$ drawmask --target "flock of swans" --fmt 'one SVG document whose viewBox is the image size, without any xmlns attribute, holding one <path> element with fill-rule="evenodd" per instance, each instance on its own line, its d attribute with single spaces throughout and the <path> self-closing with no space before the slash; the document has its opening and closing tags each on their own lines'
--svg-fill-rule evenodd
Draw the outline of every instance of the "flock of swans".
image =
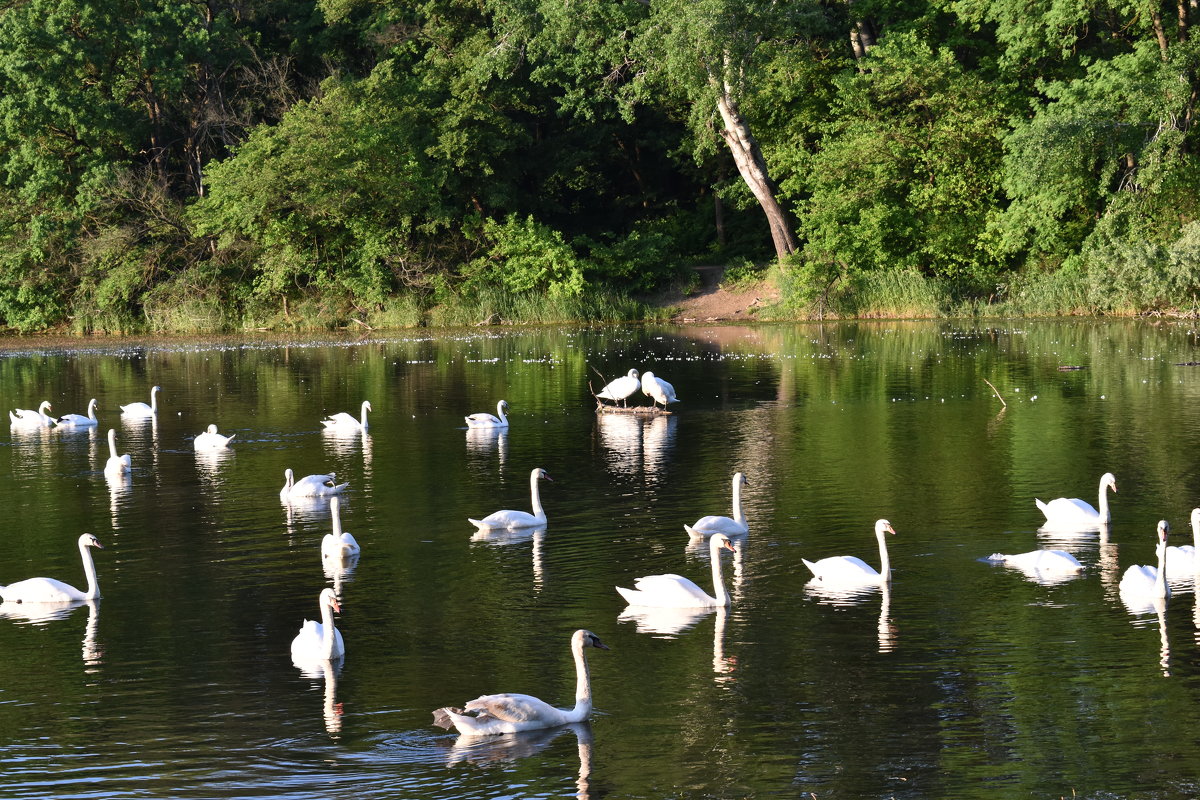
<svg viewBox="0 0 1200 800">
<path fill-rule="evenodd" d="M 568 725 L 586 720 L 593 709 L 587 649 L 609 649 L 593 632 L 579 628 L 569 642 L 577 673 L 575 706 L 564 710 L 525 694 L 488 694 L 456 707 L 445 706 L 433 712 L 434 724 L 470 737 Z M 732 603 L 723 578 L 722 554 L 737 551 L 732 542 L 749 534 L 749 524 L 742 507 L 742 487 L 749 484 L 745 474 L 736 471 L 731 482 L 732 516 L 708 515 L 683 528 L 692 541 L 709 540 L 712 594 L 687 577 L 672 573 L 641 576 L 633 580 L 634 588 L 614 587 L 631 609 L 724 609 Z M 1192 577 L 1200 568 L 1200 510 L 1192 510 L 1193 546 L 1168 547 L 1169 525 L 1164 519 L 1157 524 L 1157 566 L 1139 565 L 1129 567 L 1120 583 L 1120 595 L 1130 605 L 1165 601 L 1170 595 L 1170 578 Z M 891 577 L 886 537 L 897 533 L 888 519 L 879 519 L 873 526 L 879 549 L 879 569 L 850 554 L 803 561 L 812 575 L 809 585 L 820 589 L 883 588 L 885 599 Z M 330 675 L 330 665 L 343 658 L 347 648 L 333 616 L 342 610 L 337 591 L 325 587 L 318 596 L 319 620 L 305 620 L 289 647 L 293 662 L 302 669 Z M 342 530 L 338 497 L 350 484 L 337 482 L 335 473 L 308 475 L 298 479 L 289 467 L 279 499 L 286 504 L 299 498 L 329 497 L 332 530 L 320 542 L 323 562 L 349 563 L 362 551 L 354 536 Z M 85 591 L 51 578 L 31 578 L 0 587 L 0 597 L 5 603 L 64 604 L 96 600 L 101 596 L 91 549 L 103 549 L 96 537 L 85 533 L 77 539 L 87 583 Z M 1072 534 L 1101 530 L 1111 522 L 1107 492 L 1117 492 L 1114 475 L 1105 472 L 1099 484 L 1098 508 L 1080 499 L 1059 498 L 1047 503 L 1035 500 L 1046 519 L 1043 530 Z M 505 509 L 469 521 L 481 533 L 544 529 L 548 519 L 539 494 L 540 482 L 552 480 L 540 466 L 530 472 L 531 512 Z M 640 388 L 657 406 L 677 402 L 673 386 L 648 372 L 631 371 L 606 385 L 596 398 L 623 404 Z M 1040 574 L 1070 574 L 1084 569 L 1071 554 L 1063 550 L 1041 549 L 1010 555 L 997 553 L 985 559 Z M 97 427 L 96 399 L 92 399 L 85 415 L 50 416 L 51 404 L 43 401 L 37 410 L 13 410 L 9 415 L 13 428 Z M 371 404 L 364 400 L 358 417 L 341 412 L 320 421 L 325 428 L 366 434 Z M 508 430 L 507 401 L 498 401 L 495 415 L 481 412 L 464 417 L 468 429 Z M 115 429 L 108 429 L 109 457 L 104 468 L 105 476 L 120 477 L 131 472 L 131 455 L 118 455 Z M 158 386 L 152 388 L 149 402 L 121 406 L 123 418 L 148 419 L 158 414 Z M 212 424 L 193 439 L 196 450 L 227 448 L 235 436 L 221 436 Z"/>
</svg>

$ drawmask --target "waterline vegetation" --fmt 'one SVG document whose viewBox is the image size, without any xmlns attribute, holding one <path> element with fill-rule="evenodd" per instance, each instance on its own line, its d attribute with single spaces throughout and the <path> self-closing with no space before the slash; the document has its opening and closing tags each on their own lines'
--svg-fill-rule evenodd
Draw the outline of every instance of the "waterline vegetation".
<svg viewBox="0 0 1200 800">
<path fill-rule="evenodd" d="M 692 265 L 731 264 L 743 284 L 761 264 L 781 297 L 759 317 L 801 317 L 1192 313 L 1200 286 L 1200 138 L 1193 124 L 1200 82 L 1187 4 L 1146 10 L 1106 2 L 1037 9 L 1015 0 L 832 4 L 800 0 L 669 0 L 563 4 L 540 0 L 431 0 L 420 5 L 352 0 L 188 4 L 31 0 L 0 11 L 0 330 L 77 332 L 208 331 L 637 320 L 670 314 L 653 300 L 665 287 L 687 283 Z"/>
</svg>

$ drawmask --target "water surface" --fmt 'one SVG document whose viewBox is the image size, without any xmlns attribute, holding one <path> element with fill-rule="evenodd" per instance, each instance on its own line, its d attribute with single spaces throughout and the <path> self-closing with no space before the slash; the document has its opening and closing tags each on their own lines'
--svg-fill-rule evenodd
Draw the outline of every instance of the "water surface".
<svg viewBox="0 0 1200 800">
<path fill-rule="evenodd" d="M 1200 615 L 1191 586 L 1180 586 L 1163 614 L 1129 613 L 1115 589 L 1127 565 L 1152 562 L 1155 522 L 1167 517 L 1183 545 L 1190 508 L 1200 504 L 1200 370 L 1190 325 L 1075 321 L 996 324 L 860 323 L 698 328 L 540 329 L 295 340 L 12 343 L 0 354 L 0 400 L 5 406 L 83 412 L 91 396 L 100 402 L 98 431 L 11 432 L 0 444 L 0 492 L 6 516 L 0 583 L 41 574 L 83 584 L 75 538 L 95 532 L 103 600 L 45 619 L 0 606 L 0 795 L 7 797 L 330 798 L 655 797 L 988 798 L 999 796 L 1196 797 Z M 596 713 L 589 725 L 467 743 L 430 725 L 432 709 L 494 691 L 524 691 L 567 706 L 576 683 L 567 640 L 577 627 L 593 630 L 613 649 L 591 654 Z M 679 572 L 708 587 L 708 549 L 691 546 L 682 524 L 728 511 L 732 472 L 750 477 L 743 496 L 752 531 L 724 564 L 735 602 L 729 612 L 629 616 L 614 588 L 647 573 Z M 353 570 L 326 573 L 318 543 L 329 527 L 327 503 L 282 506 L 278 494 L 286 467 L 302 474 L 332 471 L 350 484 L 341 515 L 364 549 Z M 893 587 L 849 597 L 812 593 L 802 560 L 851 553 L 877 564 L 873 522 L 890 519 Z M 291 664 L 287 645 L 327 584 L 339 589 L 347 654 L 339 670 L 308 677 Z M 1094 497 L 1101 472 L 1117 474 L 1111 531 L 1062 541 L 1039 535 L 1034 497 Z M 671 380 L 681 400 L 669 418 L 597 417 L 589 390 L 633 367 Z M 542 487 L 549 526 L 526 535 L 478 537 L 466 520 L 502 508 L 528 508 L 529 471 L 538 466 L 555 479 Z M 1071 550 L 1087 567 L 1079 578 L 1046 584 L 981 558 L 1053 545 Z M 364 398 L 374 406 L 368 437 L 323 434 L 322 415 L 357 410 Z M 111 486 L 102 475 L 109 426 L 134 462 L 130 481 Z M 190 440 L 210 423 L 236 436 L 230 453 L 198 458 Z M 510 402 L 508 433 L 467 432 L 462 417 Z M 162 386 L 157 421 L 122 422 L 117 405 L 148 398 L 151 385 Z"/>
</svg>

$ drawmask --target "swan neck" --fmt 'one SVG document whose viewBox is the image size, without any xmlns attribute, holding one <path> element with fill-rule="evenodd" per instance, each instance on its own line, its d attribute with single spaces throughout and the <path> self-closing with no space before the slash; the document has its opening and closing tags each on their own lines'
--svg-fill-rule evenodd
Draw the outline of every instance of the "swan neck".
<svg viewBox="0 0 1200 800">
<path fill-rule="evenodd" d="M 576 705 L 571 715 L 572 721 L 577 722 L 587 718 L 590 714 L 592 703 L 592 697 L 590 685 L 590 673 L 582 638 L 572 638 L 572 649 L 576 667 L 577 676 Z"/>
<path fill-rule="evenodd" d="M 96 420 L 97 418 L 95 411 L 96 407 L 96 402 L 93 398 L 89 403 L 87 413 L 88 417 L 92 420 Z"/>
<path fill-rule="evenodd" d="M 881 565 L 880 570 L 881 581 L 886 584 L 890 581 L 890 561 L 886 541 L 887 532 L 882 530 L 876 533 L 879 543 Z"/>
<path fill-rule="evenodd" d="M 108 442 L 110 450 L 110 457 L 117 458 L 117 451 L 115 441 L 116 438 L 115 429 L 110 429 L 108 433 Z"/>
<path fill-rule="evenodd" d="M 731 599 L 725 588 L 723 577 L 723 569 L 721 557 L 721 545 L 714 536 L 710 541 L 710 551 L 712 575 L 715 597 L 719 606 L 726 607 L 730 605 Z"/>
<path fill-rule="evenodd" d="M 336 538 L 340 540 L 342 536 L 342 527 L 340 517 L 340 512 L 336 503 L 331 503 L 332 513 L 332 535 Z"/>
<path fill-rule="evenodd" d="M 88 545 L 81 542 L 79 546 L 86 578 L 87 588 L 85 599 L 92 600 L 96 599 L 100 597 L 97 575 L 93 558 Z"/>
<path fill-rule="evenodd" d="M 534 517 L 540 520 L 545 520 L 546 516 L 540 500 L 539 481 L 538 475 L 535 472 L 531 477 L 530 481 L 532 510 Z"/>
<path fill-rule="evenodd" d="M 1102 482 L 1099 488 L 1098 507 L 1098 516 L 1102 524 L 1107 524 L 1111 521 L 1108 502 L 1107 489 L 1105 484 Z"/>
<path fill-rule="evenodd" d="M 1170 595 L 1170 591 L 1166 576 L 1166 557 L 1167 543 L 1164 541 L 1160 541 L 1156 549 L 1158 558 L 1158 569 L 1155 578 L 1155 595 L 1162 598 L 1168 598 Z"/>
<path fill-rule="evenodd" d="M 1193 540 L 1193 547 L 1198 551 L 1200 551 L 1200 518 L 1192 520 Z"/>
<path fill-rule="evenodd" d="M 368 414 L 367 401 L 364 401 L 361 407 L 361 417 L 360 424 L 362 428 L 366 428 L 368 423 L 367 418 Z"/>
<path fill-rule="evenodd" d="M 157 413 L 157 392 L 152 389 L 151 394 L 151 399 L 150 406 L 152 413 Z"/>
<path fill-rule="evenodd" d="M 497 415 L 501 423 L 507 423 L 507 419 L 506 415 L 504 411 L 504 403 L 500 402 L 497 406 Z"/>
<path fill-rule="evenodd" d="M 740 524 L 744 524 L 745 519 L 741 504 L 741 486 L 742 480 L 733 480 L 732 493 L 732 503 L 733 519 Z"/>
<path fill-rule="evenodd" d="M 326 659 L 332 659 L 336 632 L 332 606 L 327 602 L 322 601 L 322 633 L 321 650 L 322 656 Z"/>
</svg>

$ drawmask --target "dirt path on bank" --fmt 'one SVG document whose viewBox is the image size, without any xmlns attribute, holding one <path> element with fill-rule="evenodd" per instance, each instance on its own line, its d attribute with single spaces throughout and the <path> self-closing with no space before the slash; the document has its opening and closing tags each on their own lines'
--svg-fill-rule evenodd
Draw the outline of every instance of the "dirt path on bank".
<svg viewBox="0 0 1200 800">
<path fill-rule="evenodd" d="M 700 277 L 700 287 L 685 297 L 682 292 L 674 291 L 659 299 L 658 304 L 676 309 L 671 321 L 683 323 L 729 321 L 745 321 L 754 319 L 753 309 L 778 301 L 778 291 L 771 283 L 763 283 L 744 291 L 732 291 L 719 286 L 725 269 L 719 265 L 694 268 Z"/>
</svg>

